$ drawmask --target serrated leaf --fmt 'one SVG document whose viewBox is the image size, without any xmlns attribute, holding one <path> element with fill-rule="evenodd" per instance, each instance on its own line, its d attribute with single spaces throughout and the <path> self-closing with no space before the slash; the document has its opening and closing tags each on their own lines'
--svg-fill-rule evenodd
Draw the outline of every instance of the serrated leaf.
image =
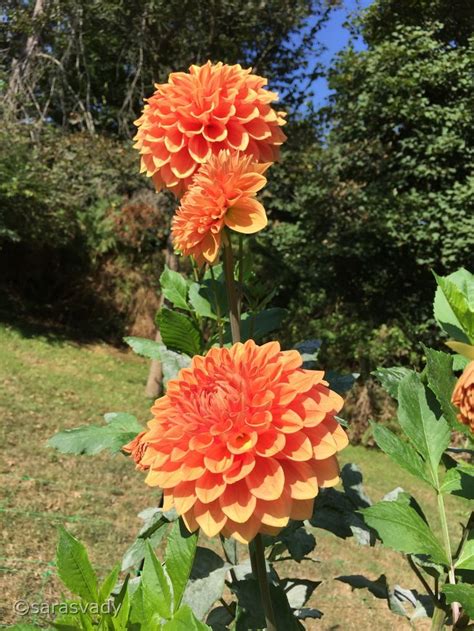
<svg viewBox="0 0 474 631">
<path fill-rule="evenodd" d="M 157 322 L 162 338 L 163 342 L 168 349 L 184 353 L 192 357 L 201 352 L 201 338 L 200 333 L 194 321 L 187 315 L 173 311 L 167 308 L 162 308 L 157 315 Z"/>
<path fill-rule="evenodd" d="M 441 493 L 449 493 L 470 500 L 474 500 L 474 466 L 468 463 L 460 462 L 458 465 L 448 469 L 441 484 L 440 489 Z"/>
<path fill-rule="evenodd" d="M 443 415 L 453 429 L 464 431 L 464 433 L 469 433 L 469 429 L 461 425 L 457 418 L 457 409 L 451 402 L 451 397 L 456 383 L 456 379 L 453 373 L 453 356 L 433 349 L 425 348 L 426 358 L 427 356 L 426 373 L 429 387 L 434 394 L 441 408 Z"/>
<path fill-rule="evenodd" d="M 400 425 L 415 449 L 429 464 L 433 484 L 437 485 L 437 470 L 444 450 L 449 446 L 450 436 L 449 427 L 443 417 L 437 419 L 429 407 L 427 402 L 425 389 L 417 373 L 411 373 L 400 382 L 398 402 L 398 418 Z"/>
<path fill-rule="evenodd" d="M 92 603 L 98 602 L 98 598 L 97 579 L 87 554 L 85 547 L 63 527 L 61 526 L 59 530 L 59 539 L 57 547 L 56 562 L 58 574 L 65 586 L 73 593 L 79 596 L 87 602 Z"/>
<path fill-rule="evenodd" d="M 99 590 L 99 603 L 102 603 L 106 602 L 110 595 L 117 582 L 120 571 L 120 564 L 117 564 L 111 571 L 104 580 Z"/>
<path fill-rule="evenodd" d="M 164 618 L 169 619 L 172 614 L 172 593 L 170 584 L 163 568 L 156 556 L 149 542 L 147 542 L 144 565 L 141 577 L 142 590 L 144 602 L 148 601 L 150 608 L 155 610 Z"/>
<path fill-rule="evenodd" d="M 219 314 L 221 321 L 228 321 L 228 311 L 226 290 L 223 282 L 215 281 L 211 279 L 207 279 L 200 283 L 194 283 L 190 286 L 189 295 L 189 300 L 196 313 L 200 316 L 216 320 Z"/>
<path fill-rule="evenodd" d="M 393 399 L 398 399 L 398 389 L 400 382 L 413 371 L 403 367 L 394 367 L 386 368 L 380 367 L 371 373 L 373 375 L 379 380 L 382 386 Z"/>
<path fill-rule="evenodd" d="M 432 479 L 428 476 L 424 462 L 415 450 L 410 444 L 403 441 L 386 427 L 372 422 L 371 425 L 374 438 L 378 446 L 396 463 L 416 477 L 426 482 L 431 485 L 433 485 Z"/>
<path fill-rule="evenodd" d="M 152 340 L 147 338 L 136 337 L 132 337 L 128 336 L 123 338 L 126 343 L 130 346 L 135 353 L 141 356 L 156 360 L 161 360 L 161 348 L 163 345 L 158 342 Z"/>
<path fill-rule="evenodd" d="M 144 559 L 148 541 L 154 549 L 160 543 L 167 531 L 170 521 L 174 521 L 175 516 L 171 514 L 171 511 L 165 512 L 160 508 L 155 507 L 151 507 L 140 512 L 138 516 L 145 521 L 137 538 L 123 556 L 121 569 L 123 571 L 133 567 L 137 567 Z"/>
<path fill-rule="evenodd" d="M 242 342 L 252 339 L 258 341 L 280 327 L 280 326 L 288 311 L 282 308 L 275 307 L 264 310 L 257 314 L 243 313 L 241 320 L 241 338 Z M 227 326 L 224 335 L 224 343 L 231 342 L 231 335 L 230 326 Z"/>
<path fill-rule="evenodd" d="M 434 305 L 434 313 L 435 317 L 448 334 L 456 340 L 465 343 L 474 343 L 474 275 L 462 268 L 447 277 L 434 276 L 438 284 Z"/>
<path fill-rule="evenodd" d="M 225 585 L 225 578 L 227 573 L 231 567 L 229 563 L 224 563 L 220 556 L 208 548 L 197 547 L 196 553 L 189 581 L 186 587 L 183 597 L 183 603 L 189 605 L 198 618 L 202 619 L 211 608 L 215 602 L 221 598 Z"/>
<path fill-rule="evenodd" d="M 189 305 L 187 301 L 187 294 L 188 290 L 186 281 L 180 273 L 172 270 L 165 266 L 165 269 L 160 277 L 160 283 L 162 292 L 166 299 L 176 307 L 186 310 L 189 310 Z"/>
<path fill-rule="evenodd" d="M 470 538 L 466 541 L 461 551 L 460 555 L 456 561 L 455 564 L 456 569 L 474 570 L 474 533 L 472 533 Z"/>
<path fill-rule="evenodd" d="M 166 553 L 166 569 L 172 583 L 174 597 L 173 601 L 174 612 L 179 608 L 186 585 L 190 575 L 196 550 L 198 536 L 198 532 L 190 533 L 188 532 L 181 519 L 178 519 L 174 524 L 167 542 Z"/>
<path fill-rule="evenodd" d="M 415 510 L 404 502 L 396 501 L 382 501 L 361 511 L 366 522 L 377 531 L 384 544 L 400 552 L 412 554 L 428 554 L 432 560 L 446 565 L 448 561 L 441 545 L 426 523 Z"/>
<path fill-rule="evenodd" d="M 443 586 L 442 590 L 446 597 L 448 604 L 455 602 L 459 602 L 469 617 L 469 618 L 474 619 L 474 585 L 462 583 L 457 583 L 456 585 L 446 584 Z"/>
<path fill-rule="evenodd" d="M 94 455 L 108 449 L 112 453 L 117 453 L 143 429 L 134 416 L 123 413 L 111 413 L 104 416 L 108 424 L 103 426 L 87 425 L 59 432 L 49 439 L 47 444 L 63 453 Z"/>
<path fill-rule="evenodd" d="M 212 631 L 211 627 L 196 618 L 196 617 L 192 611 L 187 605 L 183 605 L 177 612 L 172 619 L 164 624 L 162 628 L 163 631 Z"/>
</svg>

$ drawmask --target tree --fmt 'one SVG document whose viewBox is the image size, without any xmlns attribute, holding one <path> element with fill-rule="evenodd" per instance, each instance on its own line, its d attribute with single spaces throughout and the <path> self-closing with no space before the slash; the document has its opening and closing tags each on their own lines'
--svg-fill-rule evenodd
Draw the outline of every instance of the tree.
<svg viewBox="0 0 474 631">
<path fill-rule="evenodd" d="M 332 6 L 323 0 L 207 0 L 101 0 L 42 0 L 41 16 L 31 2 L 7 1 L 5 12 L 5 41 L 3 45 L 3 72 L 12 74 L 25 57 L 25 49 L 32 48 L 28 61 L 30 71 L 27 80 L 14 90 L 15 103 L 9 102 L 15 113 L 33 120 L 50 121 L 69 129 L 83 129 L 91 133 L 104 132 L 128 136 L 132 132 L 131 122 L 138 116 L 144 97 L 149 95 L 155 82 L 164 81 L 170 71 L 187 69 L 190 64 L 221 60 L 231 63 L 238 62 L 272 78 L 273 87 L 280 90 L 287 104 L 296 108 L 307 96 L 308 83 L 322 71 L 316 60 L 319 48 L 315 37 Z M 34 46 L 28 46 L 33 36 Z"/>
<path fill-rule="evenodd" d="M 307 336 L 308 330 L 334 343 L 339 358 L 368 354 L 371 336 L 383 325 L 407 332 L 412 340 L 428 332 L 431 315 L 432 269 L 445 274 L 462 265 L 472 268 L 474 253 L 474 116 L 473 103 L 474 39 L 466 37 L 471 24 L 465 17 L 449 23 L 450 40 L 444 23 L 429 21 L 423 12 L 410 13 L 412 3 L 377 0 L 360 19 L 360 33 L 367 38 L 368 50 L 357 52 L 351 45 L 340 54 L 330 74 L 330 86 L 334 91 L 329 107 L 323 111 L 328 131 L 322 140 L 315 134 L 290 164 L 283 161 L 281 183 L 288 183 L 290 203 L 286 205 L 282 185 L 273 188 L 274 197 L 268 200 L 279 228 L 272 232 L 272 269 L 276 259 L 282 267 L 282 285 L 299 288 L 296 297 L 291 290 L 282 293 L 280 299 L 293 301 L 290 329 L 293 337 Z"/>
</svg>

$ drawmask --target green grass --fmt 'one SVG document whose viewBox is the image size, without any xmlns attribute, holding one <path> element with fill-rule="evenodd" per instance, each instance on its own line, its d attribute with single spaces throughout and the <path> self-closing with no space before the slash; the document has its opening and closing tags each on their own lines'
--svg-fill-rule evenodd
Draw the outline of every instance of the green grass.
<svg viewBox="0 0 474 631">
<path fill-rule="evenodd" d="M 133 412 L 143 423 L 148 420 L 150 403 L 143 395 L 148 366 L 145 360 L 103 344 L 81 345 L 52 336 L 33 335 L 18 328 L 0 326 L 0 400 L 3 445 L 1 467 L 2 497 L 0 513 L 2 519 L 1 590 L 3 597 L 0 619 L 2 623 L 18 621 L 12 610 L 13 603 L 21 598 L 36 602 L 43 600 L 58 602 L 62 591 L 55 574 L 54 559 L 58 524 L 63 523 L 86 544 L 95 565 L 102 574 L 119 560 L 140 526 L 136 513 L 157 502 L 157 494 L 144 485 L 142 473 L 136 471 L 129 460 L 120 455 L 87 457 L 62 456 L 46 446 L 46 440 L 58 430 L 86 423 L 100 423 L 103 413 L 114 411 Z M 379 546 L 369 550 L 350 540 L 343 541 L 324 531 L 317 530 L 316 562 L 286 563 L 278 569 L 281 576 L 298 576 L 323 581 L 310 602 L 325 613 L 323 620 L 307 624 L 308 628 L 351 631 L 374 626 L 380 630 L 409 628 L 408 623 L 388 612 L 386 604 L 363 590 L 351 591 L 350 587 L 332 579 L 339 575 L 362 574 L 373 579 L 384 573 L 392 585 L 421 589 L 402 556 Z M 439 530 L 435 499 L 429 490 L 379 452 L 350 446 L 341 454 L 341 462 L 355 462 L 363 471 L 366 490 L 373 500 L 378 500 L 399 485 L 417 497 L 435 530 Z M 447 504 L 454 535 L 459 533 L 459 525 L 467 511 L 467 504 L 449 496 Z M 417 628 L 426 628 L 422 621 Z"/>
</svg>

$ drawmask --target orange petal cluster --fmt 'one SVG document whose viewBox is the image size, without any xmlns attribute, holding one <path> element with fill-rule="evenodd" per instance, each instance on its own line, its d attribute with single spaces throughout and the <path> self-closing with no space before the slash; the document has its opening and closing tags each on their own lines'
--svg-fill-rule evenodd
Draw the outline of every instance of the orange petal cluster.
<svg viewBox="0 0 474 631">
<path fill-rule="evenodd" d="M 180 206 L 172 221 L 172 238 L 175 249 L 186 255 L 192 255 L 199 265 L 215 262 L 221 244 L 222 232 L 225 226 L 239 232 L 248 234 L 257 232 L 266 226 L 267 219 L 264 207 L 255 199 L 255 195 L 267 183 L 263 173 L 270 165 L 256 163 L 251 156 L 232 154 L 226 149 L 210 158 L 193 179 L 193 183 L 182 198 Z"/>
<path fill-rule="evenodd" d="M 247 544 L 258 533 L 275 534 L 288 523 L 289 518 L 306 519 L 312 515 L 314 499 L 320 487 L 334 486 L 340 480 L 336 453 L 348 444 L 347 436 L 334 417 L 343 405 L 342 397 L 330 390 L 322 371 L 303 370 L 301 356 L 297 351 L 282 351 L 277 341 L 258 346 L 251 339 L 244 344 L 238 343 L 229 348 L 212 348 L 205 357 L 195 355 L 189 367 L 181 370 L 176 379 L 168 382 L 167 394 L 156 401 L 152 408 L 153 418 L 148 424 L 148 431 L 125 448 L 138 462 L 139 468 L 148 470 L 146 483 L 164 489 L 164 510 L 175 507 L 191 532 L 199 527 L 211 538 L 219 533 Z"/>
<path fill-rule="evenodd" d="M 452 403 L 459 408 L 458 420 L 469 427 L 474 434 L 474 361 L 471 361 L 466 367 L 457 382 L 452 397 Z"/>
<path fill-rule="evenodd" d="M 157 84 L 155 93 L 147 101 L 141 117 L 135 122 L 138 128 L 135 146 L 141 154 L 141 171 L 152 177 L 157 189 L 168 188 L 180 196 L 191 183 L 193 174 L 213 155 L 224 149 L 241 152 L 252 156 L 258 162 L 273 162 L 278 158 L 280 146 L 286 138 L 280 127 L 285 123 L 284 112 L 277 112 L 269 105 L 278 98 L 276 94 L 266 89 L 267 80 L 238 65 L 208 62 L 202 66 L 191 65 L 188 73 L 181 72 L 171 73 L 167 84 Z"/>
</svg>

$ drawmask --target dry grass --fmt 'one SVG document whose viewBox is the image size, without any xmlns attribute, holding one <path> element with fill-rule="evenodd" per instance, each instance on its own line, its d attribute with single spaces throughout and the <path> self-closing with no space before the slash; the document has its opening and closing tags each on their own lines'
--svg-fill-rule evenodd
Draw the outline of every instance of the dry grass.
<svg viewBox="0 0 474 631">
<path fill-rule="evenodd" d="M 0 508 L 2 520 L 1 585 L 0 623 L 20 622 L 13 612 L 13 603 L 20 598 L 33 602 L 59 602 L 62 590 L 55 574 L 54 559 L 58 524 L 63 523 L 86 544 L 95 567 L 102 575 L 116 563 L 133 539 L 140 524 L 135 514 L 156 502 L 157 495 L 143 485 L 143 476 L 122 456 L 69 457 L 59 455 L 44 444 L 56 430 L 86 423 L 99 423 L 103 413 L 113 411 L 131 411 L 142 421 L 147 421 L 149 402 L 142 396 L 147 370 L 147 361 L 105 345 L 81 346 L 57 338 L 33 335 L 19 329 L 2 327 L 0 331 L 0 407 L 2 411 L 3 448 L 0 469 L 3 493 Z M 277 569 L 281 576 L 298 576 L 323 581 L 310 602 L 325 613 L 324 619 L 307 624 L 309 629 L 352 631 L 373 627 L 379 630 L 410 629 L 408 622 L 389 613 L 385 603 L 363 590 L 351 591 L 350 587 L 331 579 L 344 574 L 363 574 L 374 580 L 384 572 L 391 584 L 420 589 L 401 556 L 378 547 L 367 551 L 351 541 L 344 542 L 323 531 L 317 531 L 316 562 L 286 563 Z M 349 447 L 341 460 L 357 462 L 364 472 L 367 490 L 375 501 L 399 484 L 416 495 L 430 517 L 435 515 L 435 505 L 427 490 L 389 461 L 383 454 L 360 447 Z M 458 523 L 467 511 L 467 505 L 448 497 L 453 523 Z M 427 628 L 423 621 L 416 628 Z"/>
</svg>

